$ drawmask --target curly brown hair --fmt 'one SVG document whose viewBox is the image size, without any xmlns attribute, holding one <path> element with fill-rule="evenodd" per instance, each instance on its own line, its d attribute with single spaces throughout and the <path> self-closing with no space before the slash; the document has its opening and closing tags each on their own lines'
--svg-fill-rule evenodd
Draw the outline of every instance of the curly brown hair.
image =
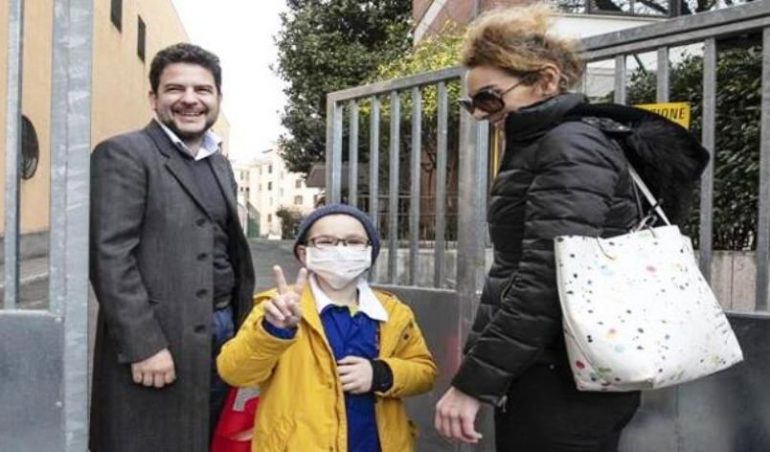
<svg viewBox="0 0 770 452">
<path fill-rule="evenodd" d="M 485 65 L 495 66 L 515 76 L 523 79 L 526 84 L 535 84 L 539 79 L 541 70 L 548 64 L 556 66 L 561 72 L 559 87 L 561 91 L 566 91 L 575 85 L 580 79 L 584 70 L 584 63 L 578 55 L 578 47 L 576 41 L 555 36 L 549 32 L 555 9 L 544 3 L 535 3 L 531 5 L 491 10 L 483 14 L 472 23 L 465 39 L 461 59 L 463 65 L 469 68 Z"/>
</svg>

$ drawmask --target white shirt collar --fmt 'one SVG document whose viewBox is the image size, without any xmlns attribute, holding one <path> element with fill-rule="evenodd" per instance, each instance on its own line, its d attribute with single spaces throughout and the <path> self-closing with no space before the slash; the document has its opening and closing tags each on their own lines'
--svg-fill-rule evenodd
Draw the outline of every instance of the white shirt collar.
<svg viewBox="0 0 770 452">
<path fill-rule="evenodd" d="M 362 312 L 372 319 L 381 322 L 387 322 L 388 318 L 387 312 L 369 285 L 365 277 L 359 277 L 357 285 L 358 295 L 358 311 Z M 337 305 L 326 294 L 317 283 L 315 274 L 311 274 L 309 278 L 310 287 L 316 304 L 317 311 L 319 314 L 329 305 Z"/>
<path fill-rule="evenodd" d="M 219 151 L 222 141 L 219 137 L 210 130 L 208 130 L 204 133 L 200 148 L 197 154 L 193 157 L 192 153 L 182 140 L 169 128 L 156 119 L 158 123 L 177 148 L 192 157 L 197 161 L 207 158 Z"/>
</svg>

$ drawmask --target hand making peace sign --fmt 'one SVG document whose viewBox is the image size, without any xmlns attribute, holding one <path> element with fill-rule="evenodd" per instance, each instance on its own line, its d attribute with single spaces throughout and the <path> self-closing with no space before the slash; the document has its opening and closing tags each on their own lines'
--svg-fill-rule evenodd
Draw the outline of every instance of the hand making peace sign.
<svg viewBox="0 0 770 452">
<path fill-rule="evenodd" d="M 299 271 L 294 287 L 290 289 L 287 284 L 282 270 L 280 266 L 273 266 L 273 273 L 274 279 L 279 295 L 264 303 L 265 317 L 269 323 L 278 328 L 295 328 L 298 324 L 301 318 L 300 301 L 301 295 L 307 282 L 307 270 L 303 268 Z"/>
</svg>

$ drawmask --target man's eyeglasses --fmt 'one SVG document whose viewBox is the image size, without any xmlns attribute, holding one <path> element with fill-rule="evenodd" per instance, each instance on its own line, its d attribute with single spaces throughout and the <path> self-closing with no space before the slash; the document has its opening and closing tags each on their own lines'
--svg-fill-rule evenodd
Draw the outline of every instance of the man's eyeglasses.
<svg viewBox="0 0 770 452">
<path fill-rule="evenodd" d="M 320 236 L 308 239 L 308 244 L 316 248 L 323 249 L 327 249 L 335 247 L 341 244 L 352 249 L 363 249 L 370 245 L 370 241 L 368 239 L 361 237 L 356 237 L 340 238 L 328 236 Z"/>
<path fill-rule="evenodd" d="M 520 80 L 504 91 L 501 91 L 495 88 L 483 88 L 469 98 L 463 98 L 459 100 L 461 106 L 465 108 L 469 112 L 473 114 L 476 109 L 486 112 L 488 114 L 494 114 L 499 112 L 504 109 L 505 105 L 503 97 L 508 93 L 524 82 L 524 80 Z"/>
</svg>

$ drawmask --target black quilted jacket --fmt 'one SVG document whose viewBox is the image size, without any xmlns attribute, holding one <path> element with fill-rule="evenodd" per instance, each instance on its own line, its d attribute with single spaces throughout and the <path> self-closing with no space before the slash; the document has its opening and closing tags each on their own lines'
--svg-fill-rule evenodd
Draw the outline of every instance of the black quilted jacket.
<svg viewBox="0 0 770 452">
<path fill-rule="evenodd" d="M 505 128 L 506 147 L 497 178 L 492 185 L 488 211 L 489 230 L 494 249 L 494 262 L 488 275 L 462 364 L 453 381 L 453 386 L 470 395 L 488 403 L 497 404 L 506 393 L 511 381 L 536 362 L 566 364 L 554 263 L 553 238 L 560 235 L 573 234 L 607 237 L 624 233 L 633 227 L 646 207 L 640 204 L 628 172 L 628 160 L 632 161 L 640 174 L 679 175 L 674 187 L 651 176 L 649 182 L 654 193 L 667 199 L 672 207 L 666 212 L 676 220 L 684 218 L 693 186 L 708 159 L 705 151 L 686 134 L 673 131 L 686 144 L 680 160 L 640 150 L 633 131 L 638 124 L 628 121 L 624 124 L 607 118 L 615 113 L 614 108 L 626 114 L 633 109 L 612 105 L 607 112 L 587 105 L 582 95 L 563 94 L 509 115 Z M 656 116 L 636 111 L 643 118 L 666 130 L 668 123 Z M 618 141 L 631 144 L 632 150 L 625 152 L 611 137 L 614 133 Z M 603 114 L 603 118 L 593 117 L 595 113 Z"/>
</svg>

